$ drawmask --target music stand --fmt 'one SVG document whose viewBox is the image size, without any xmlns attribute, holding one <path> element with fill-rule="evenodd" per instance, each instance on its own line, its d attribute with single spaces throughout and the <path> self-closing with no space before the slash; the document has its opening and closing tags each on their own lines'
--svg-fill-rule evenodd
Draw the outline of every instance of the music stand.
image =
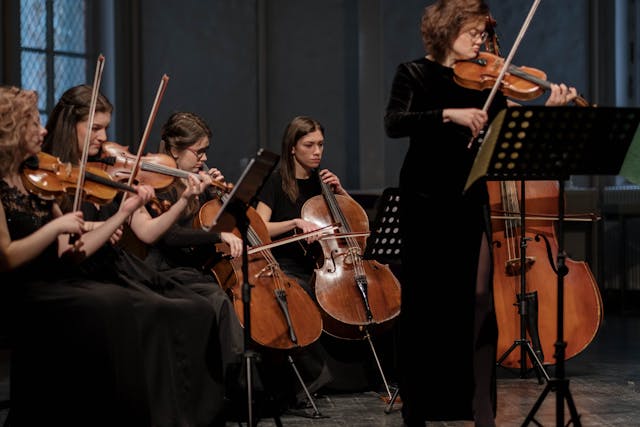
<svg viewBox="0 0 640 427">
<path fill-rule="evenodd" d="M 242 291 L 244 326 L 244 351 L 247 394 L 248 416 L 248 427 L 255 426 L 253 419 L 252 366 L 252 360 L 257 358 L 257 353 L 251 350 L 251 331 L 250 314 L 251 286 L 249 282 L 247 246 L 249 248 L 248 233 L 250 222 L 246 213 L 247 209 L 252 203 L 278 162 L 281 156 L 263 149 L 259 149 L 255 157 L 250 160 L 231 192 L 210 224 L 203 224 L 202 229 L 219 232 L 230 231 L 237 227 L 243 239 L 242 270 L 243 278 Z M 276 419 L 276 424 L 280 425 L 279 419 Z"/>
<path fill-rule="evenodd" d="M 399 188 L 390 187 L 385 189 L 379 199 L 375 217 L 371 229 L 371 233 L 367 239 L 366 248 L 362 258 L 366 259 L 372 259 L 384 264 L 399 266 L 401 261 L 400 256 L 401 243 L 399 218 L 400 200 Z M 372 343 L 368 334 L 367 335 L 370 344 L 384 383 L 388 396 L 388 403 L 385 409 L 386 414 L 390 413 L 399 394 L 399 387 L 396 387 L 392 395 L 385 376 Z"/>
<path fill-rule="evenodd" d="M 558 249 L 555 266 L 552 266 L 557 275 L 557 340 L 555 346 L 556 369 L 554 378 L 548 380 L 545 388 L 525 420 L 523 426 L 532 421 L 541 426 L 533 417 L 550 391 L 556 392 L 556 421 L 558 427 L 564 426 L 564 408 L 565 398 L 573 424 L 580 427 L 581 423 L 569 389 L 569 381 L 565 378 L 564 303 L 564 277 L 568 271 L 565 261 L 563 226 L 564 216 L 564 182 L 572 175 L 618 175 L 621 170 L 632 140 L 639 144 L 638 125 L 640 121 L 640 109 L 607 107 L 556 107 L 533 106 L 529 107 L 512 107 L 502 110 L 493 121 L 475 159 L 464 192 L 481 177 L 487 180 L 559 180 L 558 213 Z"/>
</svg>

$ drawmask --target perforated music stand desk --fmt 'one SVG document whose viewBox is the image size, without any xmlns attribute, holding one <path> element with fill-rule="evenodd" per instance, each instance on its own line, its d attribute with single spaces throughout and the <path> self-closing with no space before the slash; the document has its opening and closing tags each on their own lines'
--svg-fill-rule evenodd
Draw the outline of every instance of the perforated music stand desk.
<svg viewBox="0 0 640 427">
<path fill-rule="evenodd" d="M 395 264 L 400 262 L 400 255 L 401 239 L 400 234 L 399 211 L 400 201 L 399 188 L 390 187 L 385 189 L 379 199 L 376 213 L 363 257 L 366 259 L 373 259 L 385 264 Z"/>
<path fill-rule="evenodd" d="M 202 228 L 208 231 L 220 232 L 224 231 L 231 232 L 235 227 L 237 221 L 235 217 L 234 206 L 238 205 L 245 211 L 259 192 L 275 167 L 279 160 L 280 156 L 267 150 L 259 149 L 257 153 L 249 162 L 221 207 L 210 224 L 203 224 Z"/>
<path fill-rule="evenodd" d="M 563 307 L 564 287 L 564 277 L 567 273 L 563 243 L 564 239 L 562 227 L 564 216 L 564 182 L 572 175 L 615 175 L 640 170 L 640 137 L 637 132 L 640 121 L 640 109 L 607 107 L 570 107 L 520 106 L 503 109 L 492 122 L 478 151 L 464 189 L 466 192 L 478 179 L 495 180 L 559 180 L 558 213 L 558 246 L 557 265 L 553 268 L 557 272 L 558 284 L 557 310 L 558 314 L 555 378 L 549 380 L 543 392 L 522 425 L 534 421 L 534 416 L 549 391 L 556 391 L 556 419 L 558 427 L 564 426 L 564 400 L 566 399 L 571 417 L 575 426 L 580 427 L 580 421 L 570 393 L 564 370 L 565 353 Z"/>
</svg>

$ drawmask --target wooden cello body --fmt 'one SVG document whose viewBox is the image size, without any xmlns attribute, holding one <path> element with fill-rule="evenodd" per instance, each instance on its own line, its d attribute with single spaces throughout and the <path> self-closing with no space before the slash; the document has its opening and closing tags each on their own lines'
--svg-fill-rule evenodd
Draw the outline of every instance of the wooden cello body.
<svg viewBox="0 0 640 427">
<path fill-rule="evenodd" d="M 548 239 L 552 258 L 556 263 L 558 248 L 554 224 L 558 210 L 558 183 L 554 181 L 525 181 L 525 227 L 526 249 L 525 274 L 526 294 L 535 295 L 535 304 L 527 305 L 529 316 L 535 316 L 535 305 L 537 306 L 537 319 L 530 319 L 537 327 L 537 337 L 531 335 L 531 328 L 527 327 L 527 338 L 543 364 L 548 365 L 557 363 L 554 358 L 557 335 L 557 325 L 558 278 L 549 261 L 549 254 L 544 240 L 535 236 L 544 236 Z M 501 363 L 504 367 L 521 368 L 520 350 L 506 354 L 521 334 L 521 323 L 518 301 L 521 290 L 521 244 L 520 211 L 521 183 L 517 181 L 489 181 L 488 185 L 493 218 L 505 216 L 509 219 L 492 219 L 494 250 L 494 298 L 499 334 L 497 353 L 499 359 L 507 355 Z M 567 257 L 564 261 L 569 273 L 564 277 L 563 333 L 566 343 L 565 360 L 573 357 L 583 351 L 595 338 L 603 317 L 602 301 L 598 286 L 589 267 L 585 262 L 575 261 Z M 533 366 L 527 357 L 528 368 Z M 538 340 L 541 348 L 536 348 Z M 550 219 L 541 219 L 548 215 Z"/>
<path fill-rule="evenodd" d="M 251 286 L 250 301 L 251 337 L 254 342 L 266 347 L 283 350 L 306 346 L 319 339 L 323 328 L 321 315 L 314 301 L 294 278 L 289 277 L 282 271 L 271 252 L 268 248 L 248 255 L 248 281 Z M 244 279 L 242 268 L 242 257 L 232 259 L 227 256 L 213 265 L 211 270 L 220 285 L 232 299 L 235 312 L 244 328 L 244 304 L 242 296 Z M 250 206 L 246 212 L 250 223 L 248 234 L 249 243 L 253 248 L 269 242 L 269 235 L 265 225 L 258 213 Z M 211 224 L 222 205 L 221 200 L 213 199 L 202 205 L 198 218 L 199 224 Z M 233 233 L 242 238 L 237 227 Z"/>
<path fill-rule="evenodd" d="M 399 282 L 388 266 L 362 257 L 365 248 L 366 234 L 369 230 L 369 221 L 366 213 L 360 205 L 349 197 L 333 194 L 328 185 L 322 183 L 322 194 L 308 199 L 302 207 L 301 217 L 322 227 L 334 224 L 340 225 L 334 235 L 320 240 L 322 251 L 322 265 L 315 269 L 314 291 L 322 313 L 325 332 L 338 338 L 347 339 L 362 339 L 366 337 L 365 327 L 370 327 L 375 331 L 386 328 L 391 320 L 400 314 L 401 287 Z"/>
</svg>

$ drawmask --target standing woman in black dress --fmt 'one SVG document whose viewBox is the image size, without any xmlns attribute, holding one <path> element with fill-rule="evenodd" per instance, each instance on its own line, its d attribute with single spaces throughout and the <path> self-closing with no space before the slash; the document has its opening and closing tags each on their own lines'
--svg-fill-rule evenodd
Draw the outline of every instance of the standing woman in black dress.
<svg viewBox="0 0 640 427">
<path fill-rule="evenodd" d="M 399 382 L 403 416 L 407 426 L 423 426 L 426 420 L 474 420 L 476 426 L 494 426 L 496 409 L 496 363 L 497 325 L 493 305 L 490 219 L 486 183 L 480 179 L 463 195 L 463 189 L 478 149 L 478 144 L 468 145 L 502 108 L 509 104 L 499 91 L 487 112 L 482 109 L 490 91 L 466 89 L 454 83 L 452 66 L 456 61 L 475 58 L 488 36 L 489 6 L 482 0 L 438 0 L 425 8 L 421 23 L 422 38 L 427 56 L 397 66 L 384 118 L 387 135 L 393 138 L 409 137 L 409 148 L 400 171 L 400 218 L 402 238 L 402 300 L 399 330 Z M 546 105 L 564 105 L 577 97 L 576 89 L 553 84 Z M 415 339 L 424 340 L 427 352 L 415 352 Z M 436 250 L 425 256 L 424 247 L 430 245 Z M 449 279 L 437 282 L 431 278 L 443 276 Z"/>
</svg>

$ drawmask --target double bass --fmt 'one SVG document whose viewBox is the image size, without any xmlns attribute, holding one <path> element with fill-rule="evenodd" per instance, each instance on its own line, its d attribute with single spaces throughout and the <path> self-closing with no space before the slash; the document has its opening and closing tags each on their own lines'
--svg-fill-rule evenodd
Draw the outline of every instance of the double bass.
<svg viewBox="0 0 640 427">
<path fill-rule="evenodd" d="M 334 194 L 330 186 L 320 179 L 322 194 L 310 198 L 303 205 L 301 215 L 303 219 L 323 227 L 333 224 L 340 224 L 334 234 L 319 240 L 322 251 L 322 265 L 315 269 L 314 289 L 318 303 L 322 310 L 325 331 L 332 336 L 345 339 L 361 339 L 366 337 L 366 327 L 384 326 L 400 314 L 401 287 L 399 282 L 388 266 L 373 260 L 363 258 L 369 223 L 366 212 L 357 202 L 346 196 Z"/>
<path fill-rule="evenodd" d="M 323 330 L 322 318 L 316 304 L 297 281 L 283 272 L 269 248 L 269 233 L 261 217 L 254 208 L 248 207 L 246 213 L 249 221 L 248 240 L 251 247 L 259 249 L 253 252 L 248 247 L 248 282 L 252 286 L 250 303 L 251 337 L 254 342 L 269 348 L 285 350 L 309 345 L 319 338 Z M 221 260 L 216 261 L 211 268 L 213 275 L 232 300 L 235 312 L 244 328 L 244 304 L 242 296 L 244 278 L 242 270 L 242 257 L 231 259 L 224 255 Z M 222 202 L 227 195 L 218 191 L 219 198 L 215 198 L 204 203 L 195 219 L 195 227 L 200 228 L 202 224 L 211 224 L 222 206 Z M 242 238 L 238 228 L 234 228 L 233 233 Z"/>
<path fill-rule="evenodd" d="M 521 255 L 520 200 L 522 196 L 519 183 L 514 181 L 487 181 L 492 214 L 492 227 L 494 247 L 494 300 L 499 333 L 497 350 L 498 360 L 503 357 L 501 364 L 511 368 L 521 368 L 520 352 L 507 352 L 511 345 L 520 338 L 520 315 L 518 309 L 519 298 L 532 298 L 527 304 L 528 316 L 537 316 L 527 318 L 527 337 L 532 343 L 533 349 L 543 365 L 554 364 L 554 346 L 557 336 L 557 275 L 550 263 L 557 258 L 558 250 L 554 218 L 558 215 L 558 181 L 525 181 L 525 212 L 524 235 L 527 240 L 524 264 L 526 291 L 525 295 L 520 295 L 522 263 Z M 602 300 L 597 283 L 587 263 L 566 258 L 568 273 L 564 278 L 564 334 L 566 341 L 565 360 L 573 357 L 583 351 L 595 337 L 603 318 Z M 549 243 L 548 249 L 543 240 Z"/>
</svg>

